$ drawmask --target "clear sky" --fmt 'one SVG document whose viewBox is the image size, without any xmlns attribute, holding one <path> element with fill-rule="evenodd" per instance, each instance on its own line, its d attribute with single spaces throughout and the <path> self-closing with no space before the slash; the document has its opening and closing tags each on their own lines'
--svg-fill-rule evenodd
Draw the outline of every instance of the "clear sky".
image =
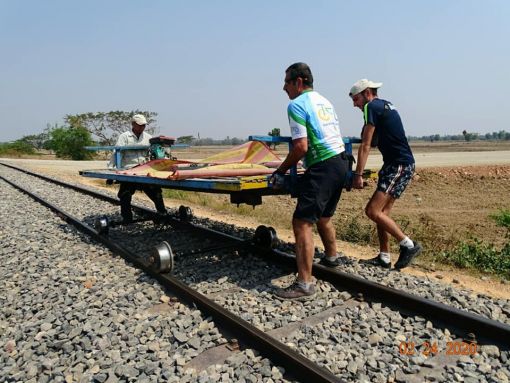
<svg viewBox="0 0 510 383">
<path fill-rule="evenodd" d="M 284 136 L 289 134 L 286 112 L 288 97 L 282 90 L 285 68 L 299 60 L 309 64 L 315 77 L 314 88 L 334 103 L 344 136 L 359 135 L 362 124 L 362 113 L 353 107 L 347 94 L 352 84 L 363 77 L 384 83 L 378 95 L 393 102 L 400 112 L 408 135 L 459 134 L 463 131 L 483 133 L 510 129 L 504 106 L 510 85 L 510 0 L 348 1 L 257 0 L 118 1 L 94 0 L 80 1 L 0 0 L 0 142 L 42 132 L 48 124 L 63 124 L 64 115 L 101 111 L 142 109 L 156 112 L 161 134 L 178 136 L 187 135 L 216 138 L 235 137 L 245 138 L 251 134 L 265 134 L 273 128 L 280 128 Z"/>
</svg>

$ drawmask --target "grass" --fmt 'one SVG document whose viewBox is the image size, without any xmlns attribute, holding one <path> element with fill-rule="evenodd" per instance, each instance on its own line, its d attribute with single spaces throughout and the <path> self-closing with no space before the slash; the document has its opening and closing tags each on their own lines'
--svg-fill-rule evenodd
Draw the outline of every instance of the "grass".
<svg viewBox="0 0 510 383">
<path fill-rule="evenodd" d="M 474 238 L 470 241 L 462 242 L 453 250 L 444 252 L 440 254 L 439 259 L 444 263 L 453 265 L 462 268 L 473 269 L 484 272 L 498 275 L 510 279 L 510 242 L 504 245 L 502 249 L 497 249 L 491 244 L 486 243 L 479 239 Z"/>
<path fill-rule="evenodd" d="M 455 246 L 451 246 L 445 250 L 438 252 L 436 258 L 439 262 L 456 266 L 462 268 L 480 271 L 486 273 L 495 274 L 505 278 L 510 279 L 510 211 L 503 209 L 496 213 L 488 216 L 493 219 L 498 226 L 506 228 L 506 236 L 507 242 L 499 249 L 493 244 L 475 237 L 465 240 L 460 240 Z"/>
<path fill-rule="evenodd" d="M 376 231 L 374 225 L 366 222 L 362 216 L 356 215 L 348 218 L 346 222 L 335 221 L 335 229 L 337 238 L 344 241 L 367 245 L 369 244 L 373 244 L 376 239 Z"/>
<path fill-rule="evenodd" d="M 6 147 L 1 147 L 0 145 L 0 156 L 8 158 L 21 158 L 30 155 L 34 154 L 21 151 L 17 149 Z"/>
<path fill-rule="evenodd" d="M 496 213 L 490 216 L 496 223 L 498 226 L 505 227 L 509 232 L 510 234 L 510 210 L 503 209 Z"/>
</svg>

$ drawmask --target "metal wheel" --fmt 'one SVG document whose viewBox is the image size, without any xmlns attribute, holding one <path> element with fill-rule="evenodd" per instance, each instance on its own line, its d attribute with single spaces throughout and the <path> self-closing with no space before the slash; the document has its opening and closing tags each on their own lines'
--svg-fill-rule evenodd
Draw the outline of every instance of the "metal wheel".
<svg viewBox="0 0 510 383">
<path fill-rule="evenodd" d="M 190 207 L 181 205 L 179 208 L 178 212 L 179 214 L 179 218 L 181 221 L 188 222 L 193 218 L 193 213 L 191 208 Z"/>
<path fill-rule="evenodd" d="M 96 231 L 100 234 L 104 234 L 107 235 L 109 230 L 109 221 L 107 217 L 105 216 L 101 216 L 96 219 L 94 223 L 94 227 Z"/>
<path fill-rule="evenodd" d="M 158 245 L 154 247 L 148 259 L 148 262 L 152 270 L 161 273 L 167 273 L 172 271 L 174 267 L 174 255 L 172 251 L 171 247 L 169 243 L 164 241 Z"/>
<path fill-rule="evenodd" d="M 267 227 L 263 225 L 259 225 L 256 230 L 253 239 L 255 244 L 265 248 L 272 249 L 276 246 L 278 239 L 276 234 L 276 230 L 272 227 Z"/>
</svg>

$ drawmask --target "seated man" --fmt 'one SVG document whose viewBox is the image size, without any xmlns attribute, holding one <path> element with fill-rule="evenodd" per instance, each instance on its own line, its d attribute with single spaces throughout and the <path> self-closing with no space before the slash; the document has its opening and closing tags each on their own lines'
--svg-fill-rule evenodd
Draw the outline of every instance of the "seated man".
<svg viewBox="0 0 510 383">
<path fill-rule="evenodd" d="M 132 197 L 136 190 L 142 190 L 154 202 L 156 209 L 159 214 L 166 214 L 166 210 L 163 199 L 161 187 L 154 185 L 148 185 L 132 183 L 120 183 L 120 188 L 118 194 L 121 204 L 121 213 L 124 223 L 132 222 L 133 218 L 131 207 L 131 203 Z M 146 119 L 142 114 L 137 114 L 132 117 L 132 130 L 122 133 L 117 139 L 116 146 L 141 145 L 149 145 L 149 139 L 153 137 L 144 131 L 147 123 Z M 147 150 L 127 150 L 121 152 L 121 159 L 120 168 L 127 169 L 146 162 Z"/>
</svg>

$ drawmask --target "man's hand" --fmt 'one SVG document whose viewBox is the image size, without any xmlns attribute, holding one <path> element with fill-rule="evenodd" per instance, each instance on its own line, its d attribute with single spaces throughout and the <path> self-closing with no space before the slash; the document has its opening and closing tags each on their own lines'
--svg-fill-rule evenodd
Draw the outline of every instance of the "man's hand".
<svg viewBox="0 0 510 383">
<path fill-rule="evenodd" d="M 271 186 L 276 189 L 282 189 L 284 186 L 284 175 L 285 173 L 279 169 L 277 169 L 277 170 L 273 172 L 269 179 L 269 183 L 273 185 Z"/>
<path fill-rule="evenodd" d="M 364 183 L 363 184 L 363 179 L 361 175 L 355 173 L 353 178 L 353 182 L 352 187 L 356 189 L 363 189 Z"/>
</svg>

